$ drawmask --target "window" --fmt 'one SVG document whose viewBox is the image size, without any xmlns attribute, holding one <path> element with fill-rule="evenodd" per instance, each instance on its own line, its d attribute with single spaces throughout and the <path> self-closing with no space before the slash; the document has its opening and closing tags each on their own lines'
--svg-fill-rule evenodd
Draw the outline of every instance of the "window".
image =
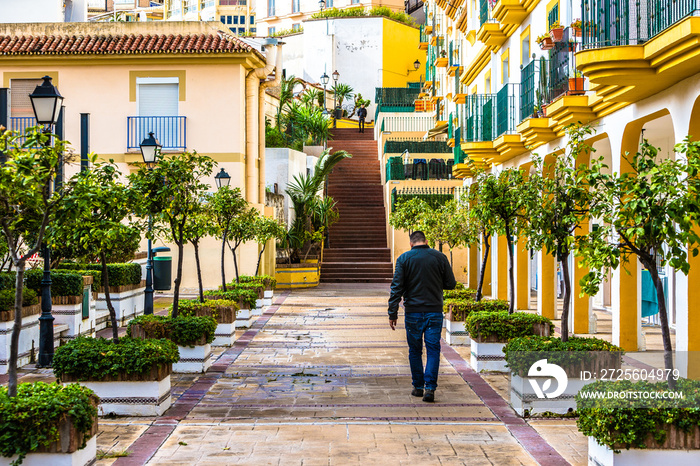
<svg viewBox="0 0 700 466">
<path fill-rule="evenodd" d="M 298 13 L 300 10 L 299 0 L 292 0 L 292 13 Z"/>
<path fill-rule="evenodd" d="M 244 35 L 245 33 L 245 28 L 238 28 L 238 34 L 240 35 Z"/>
<path fill-rule="evenodd" d="M 11 79 L 10 82 L 10 117 L 34 117 L 34 115 L 29 94 L 33 93 L 35 88 L 43 83 L 43 79 Z"/>
<path fill-rule="evenodd" d="M 552 28 L 552 25 L 560 22 L 559 15 L 559 4 L 558 0 L 554 0 L 547 4 L 547 24 L 548 30 Z"/>
<path fill-rule="evenodd" d="M 239 24 L 241 24 L 241 25 L 245 24 L 245 16 L 239 16 Z"/>
<path fill-rule="evenodd" d="M 529 25 L 521 35 L 521 65 L 526 66 L 530 61 L 530 30 Z"/>
<path fill-rule="evenodd" d="M 275 16 L 275 0 L 268 0 L 268 16 Z"/>
<path fill-rule="evenodd" d="M 238 16 L 233 16 L 233 24 L 239 24 L 238 21 Z"/>
<path fill-rule="evenodd" d="M 226 19 L 226 24 L 232 24 L 232 16 L 227 16 Z"/>
<path fill-rule="evenodd" d="M 275 27 L 269 27 L 268 30 L 268 36 L 274 36 L 275 34 Z"/>
<path fill-rule="evenodd" d="M 332 8 L 333 6 L 333 0 L 326 0 L 326 7 L 328 8 Z"/>
<path fill-rule="evenodd" d="M 501 60 L 502 65 L 501 70 L 502 84 L 505 84 L 509 82 L 510 71 L 509 68 L 509 48 L 502 53 Z"/>
<path fill-rule="evenodd" d="M 359 4 L 360 2 L 360 0 L 351 0 L 351 4 Z"/>
<path fill-rule="evenodd" d="M 249 19 L 249 24 L 251 24 L 251 25 L 255 23 L 255 16 L 253 16 L 251 15 Z"/>
<path fill-rule="evenodd" d="M 301 27 L 300 23 L 294 23 L 292 26 L 292 31 L 300 31 Z"/>
<path fill-rule="evenodd" d="M 226 17 L 224 16 L 220 16 L 220 21 L 224 24 L 226 24 Z"/>
<path fill-rule="evenodd" d="M 171 78 L 137 78 L 137 99 L 139 112 L 139 116 L 178 116 L 179 90 L 179 81 L 177 77 Z"/>
<path fill-rule="evenodd" d="M 257 30 L 256 28 L 250 28 L 251 35 L 252 34 L 256 34 Z"/>
</svg>

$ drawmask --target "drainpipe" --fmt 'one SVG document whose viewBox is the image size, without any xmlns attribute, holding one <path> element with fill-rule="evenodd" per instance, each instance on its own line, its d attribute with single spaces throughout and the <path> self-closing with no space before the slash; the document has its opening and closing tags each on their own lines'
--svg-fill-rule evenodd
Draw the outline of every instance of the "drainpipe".
<svg viewBox="0 0 700 466">
<path fill-rule="evenodd" d="M 280 84 L 282 75 L 282 47 L 283 43 L 278 42 L 275 48 L 275 77 L 271 80 L 262 82 L 260 86 L 259 97 L 259 106 L 260 110 L 259 115 L 259 137 L 258 141 L 259 153 L 259 168 L 258 172 L 259 186 L 259 202 L 264 204 L 266 187 L 264 182 L 265 178 L 265 115 L 264 111 L 265 105 L 265 90 L 270 87 L 275 87 Z"/>
<path fill-rule="evenodd" d="M 259 94 L 261 91 L 261 82 L 267 79 L 268 75 L 273 71 L 275 67 L 270 59 L 270 51 L 266 52 L 267 65 L 261 68 L 257 68 L 249 71 L 246 77 L 246 146 L 245 159 L 246 181 L 245 185 L 246 189 L 245 194 L 247 201 L 251 203 L 259 203 L 258 172 L 256 165 L 256 161 L 260 161 L 262 158 L 259 153 L 259 141 L 260 131 L 256 131 L 255 124 L 250 120 L 260 113 L 259 100 Z M 263 120 L 263 132 L 264 130 L 264 118 Z"/>
</svg>

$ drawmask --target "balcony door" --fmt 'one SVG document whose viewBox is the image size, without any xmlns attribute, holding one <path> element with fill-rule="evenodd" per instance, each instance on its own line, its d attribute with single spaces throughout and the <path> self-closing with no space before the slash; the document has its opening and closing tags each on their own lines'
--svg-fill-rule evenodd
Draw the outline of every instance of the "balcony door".
<svg viewBox="0 0 700 466">
<path fill-rule="evenodd" d="M 139 114 L 137 132 L 137 141 L 142 140 L 152 131 L 165 149 L 175 149 L 183 146 L 181 140 L 182 134 L 181 119 L 178 115 L 179 95 L 179 87 L 178 78 L 137 78 L 137 98 Z"/>
</svg>

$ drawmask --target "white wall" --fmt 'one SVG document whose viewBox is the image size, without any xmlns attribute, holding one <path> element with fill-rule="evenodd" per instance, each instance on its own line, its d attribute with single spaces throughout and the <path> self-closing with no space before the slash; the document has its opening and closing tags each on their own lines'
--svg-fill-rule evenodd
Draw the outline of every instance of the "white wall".
<svg viewBox="0 0 700 466">
<path fill-rule="evenodd" d="M 63 0 L 0 0 L 0 23 L 23 23 L 46 22 L 64 22 L 63 7 Z"/>
<path fill-rule="evenodd" d="M 284 195 L 285 219 L 288 225 L 293 218 L 289 196 L 285 193 L 288 183 L 293 180 L 294 176 L 307 173 L 307 156 L 305 153 L 286 148 L 265 148 L 265 155 L 266 160 L 265 169 L 265 185 L 272 190 L 276 182 L 278 186 L 278 192 Z"/>
</svg>

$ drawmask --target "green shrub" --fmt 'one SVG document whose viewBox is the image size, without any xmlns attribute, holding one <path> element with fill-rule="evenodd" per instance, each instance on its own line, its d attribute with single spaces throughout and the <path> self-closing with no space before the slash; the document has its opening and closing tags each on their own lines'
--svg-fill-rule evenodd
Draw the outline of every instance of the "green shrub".
<svg viewBox="0 0 700 466">
<path fill-rule="evenodd" d="M 267 126 L 266 131 L 265 137 L 266 147 L 271 148 L 282 148 L 287 146 L 285 137 L 277 127 Z"/>
<path fill-rule="evenodd" d="M 249 289 L 235 288 L 237 289 L 228 289 L 227 291 L 217 290 L 208 290 L 203 293 L 206 299 L 228 300 L 238 303 L 240 301 L 250 309 L 255 309 L 258 296 L 257 292 Z"/>
<path fill-rule="evenodd" d="M 82 296 L 83 292 L 83 282 L 82 275 L 76 272 L 57 272 L 51 271 L 51 293 L 52 297 L 69 296 Z M 25 281 L 26 287 L 31 289 L 39 293 L 41 292 L 41 282 L 43 278 L 43 270 L 39 269 L 33 269 L 27 271 L 25 275 Z"/>
<path fill-rule="evenodd" d="M 112 263 L 107 265 L 109 284 L 110 287 L 124 286 L 129 285 L 137 285 L 141 283 L 142 270 L 140 264 L 132 263 Z M 93 270 L 102 271 L 102 265 L 100 264 L 61 263 L 59 266 L 60 269 L 73 270 Z M 101 288 L 102 283 L 100 279 L 99 286 Z"/>
<path fill-rule="evenodd" d="M 211 317 L 217 320 L 219 316 L 218 307 L 226 307 L 233 308 L 237 311 L 239 310 L 238 301 L 218 299 L 219 300 L 207 300 L 203 303 L 197 300 L 180 300 L 179 302 L 178 309 L 179 315 L 185 317 L 196 316 L 204 310 L 210 313 Z"/>
<path fill-rule="evenodd" d="M 12 289 L 16 289 L 16 276 L 15 272 L 0 272 L 0 290 Z"/>
<path fill-rule="evenodd" d="M 132 327 L 139 324 L 143 329 L 147 338 L 167 338 L 171 340 L 179 346 L 188 346 L 193 347 L 200 342 L 203 337 L 207 343 L 211 343 L 214 339 L 217 322 L 212 316 L 179 316 L 174 319 L 168 316 L 148 315 L 142 315 L 130 321 L 127 330 L 127 335 L 132 336 Z"/>
<path fill-rule="evenodd" d="M 452 321 L 465 321 L 468 316 L 474 312 L 487 312 L 508 311 L 508 302 L 504 300 L 484 300 L 477 302 L 472 299 L 445 299 L 443 309 L 445 313 L 449 312 L 452 307 Z"/>
<path fill-rule="evenodd" d="M 250 276 L 242 275 L 238 277 L 240 283 L 259 283 L 264 286 L 268 286 L 273 290 L 276 286 L 277 282 L 276 278 L 268 275 Z"/>
<path fill-rule="evenodd" d="M 68 416 L 77 431 L 85 435 L 81 448 L 85 447 L 90 433 L 96 420 L 98 399 L 92 390 L 77 384 L 71 384 L 64 386 L 54 383 L 35 382 L 19 384 L 17 396 L 10 399 L 6 387 L 0 387 L 0 453 L 7 458 L 19 456 L 12 464 L 21 464 L 26 455 L 42 447 L 46 447 L 59 439 L 59 423 Z"/>
<path fill-rule="evenodd" d="M 444 299 L 470 300 L 473 301 L 476 295 L 476 290 L 465 288 L 460 288 L 462 289 L 446 290 L 443 291 L 443 295 Z"/>
<path fill-rule="evenodd" d="M 510 315 L 505 311 L 497 312 L 473 312 L 466 319 L 466 329 L 472 338 L 479 337 L 484 339 L 491 336 L 495 337 L 502 341 L 507 341 L 514 338 L 526 336 L 534 334 L 534 326 L 537 324 L 549 325 L 550 335 L 554 333 L 554 326 L 550 319 L 539 315 L 522 312 L 516 312 Z"/>
<path fill-rule="evenodd" d="M 121 374 L 143 374 L 149 372 L 155 365 L 171 364 L 179 360 L 179 355 L 177 347 L 174 343 L 166 339 L 137 339 L 126 337 L 120 338 L 118 343 L 102 338 L 89 338 L 81 336 L 69 341 L 55 350 L 53 362 L 53 372 L 59 380 L 63 375 L 69 375 L 80 381 L 91 380 L 98 380 L 111 376 L 115 377 Z"/>
<path fill-rule="evenodd" d="M 6 289 L 0 291 L 0 311 L 8 311 L 14 309 L 15 297 L 15 289 Z M 38 300 L 37 293 L 30 289 L 25 288 L 23 291 L 23 301 L 22 303 L 23 307 L 29 306 L 33 305 L 38 304 Z"/>
<path fill-rule="evenodd" d="M 577 367 L 591 360 L 590 352 L 604 352 L 613 353 L 611 363 L 619 360 L 624 352 L 621 348 L 601 339 L 595 338 L 571 337 L 565 343 L 558 337 L 525 336 L 512 339 L 504 346 L 505 359 L 512 372 L 522 376 L 526 375 L 530 367 L 537 361 L 544 358 L 550 363 L 562 366 L 565 370 L 569 367 Z M 597 354 L 593 357 L 601 358 Z M 606 366 L 612 368 L 614 366 Z"/>
<path fill-rule="evenodd" d="M 62 273 L 77 273 L 83 276 L 93 276 L 93 289 L 101 288 L 102 282 L 102 274 L 101 270 L 82 270 L 64 269 L 60 267 L 51 271 L 53 272 Z"/>
<path fill-rule="evenodd" d="M 623 380 L 617 381 L 597 381 L 582 388 L 576 396 L 577 410 L 579 417 L 577 421 L 578 428 L 584 435 L 594 437 L 600 445 L 605 445 L 617 452 L 624 448 L 645 448 L 645 441 L 651 436 L 659 444 L 663 444 L 666 439 L 666 427 L 672 425 L 687 433 L 700 424 L 700 381 L 683 379 L 678 379 L 674 389 L 670 389 L 667 381 L 657 382 Z M 684 399 L 658 398 L 642 400 L 618 398 L 590 398 L 587 393 L 603 392 L 602 393 L 623 391 L 640 392 L 655 392 L 678 391 L 684 394 Z"/>
</svg>

